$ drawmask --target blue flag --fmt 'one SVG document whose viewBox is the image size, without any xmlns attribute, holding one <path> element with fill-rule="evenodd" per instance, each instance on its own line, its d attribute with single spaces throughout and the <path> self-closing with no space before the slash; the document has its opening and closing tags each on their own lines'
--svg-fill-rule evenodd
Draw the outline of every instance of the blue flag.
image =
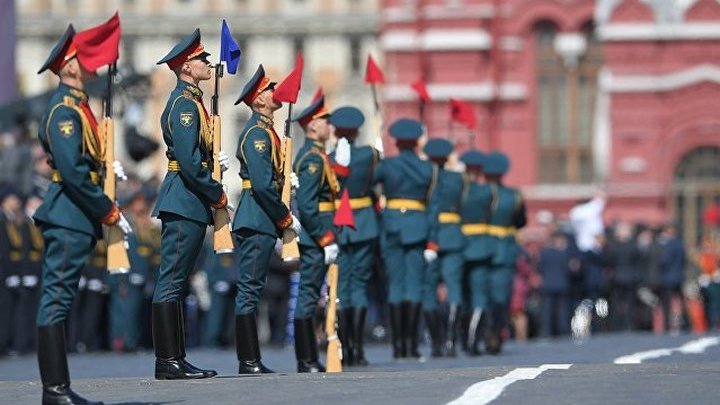
<svg viewBox="0 0 720 405">
<path fill-rule="evenodd" d="M 221 33 L 220 56 L 220 62 L 226 62 L 228 74 L 236 74 L 241 54 L 242 53 L 236 41 L 235 41 L 225 20 L 223 20 Z"/>
</svg>

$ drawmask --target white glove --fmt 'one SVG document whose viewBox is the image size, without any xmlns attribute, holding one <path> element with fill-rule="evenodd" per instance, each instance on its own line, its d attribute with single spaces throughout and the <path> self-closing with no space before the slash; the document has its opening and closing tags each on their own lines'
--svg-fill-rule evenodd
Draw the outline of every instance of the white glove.
<svg viewBox="0 0 720 405">
<path fill-rule="evenodd" d="M 228 170 L 229 169 L 230 161 L 230 157 L 223 151 L 219 151 L 218 154 L 218 162 L 220 166 L 221 171 L 224 172 Z"/>
<path fill-rule="evenodd" d="M 351 149 L 350 145 L 348 141 L 344 136 L 338 140 L 335 151 L 335 160 L 338 165 L 347 167 L 350 163 L 351 159 Z"/>
<path fill-rule="evenodd" d="M 435 261 L 438 257 L 438 255 L 436 251 L 431 249 L 425 249 L 423 254 L 424 254 L 425 261 L 429 264 Z"/>
<path fill-rule="evenodd" d="M 133 232 L 132 228 L 130 224 L 122 213 L 121 213 L 118 221 L 116 225 L 122 230 L 125 235 L 129 234 Z"/>
<path fill-rule="evenodd" d="M 376 137 L 374 148 L 379 152 L 381 159 L 384 155 L 384 147 L 383 142 L 381 137 Z"/>
<path fill-rule="evenodd" d="M 113 163 L 113 169 L 115 173 L 116 178 L 121 181 L 125 181 L 128 179 L 124 170 L 124 168 L 120 161 L 116 160 Z"/>
<path fill-rule="evenodd" d="M 335 263 L 339 252 L 339 248 L 337 244 L 336 243 L 332 243 L 332 244 L 325 246 L 324 249 L 325 264 L 328 265 Z"/>
<path fill-rule="evenodd" d="M 301 226 L 300 222 L 296 216 L 292 215 L 292 224 L 290 225 L 290 229 L 291 229 L 298 235 L 300 234 L 301 230 Z"/>
<path fill-rule="evenodd" d="M 296 193 L 299 188 L 299 179 L 296 174 L 297 173 L 291 172 L 290 178 L 291 188 L 291 195 L 294 197 Z"/>
</svg>

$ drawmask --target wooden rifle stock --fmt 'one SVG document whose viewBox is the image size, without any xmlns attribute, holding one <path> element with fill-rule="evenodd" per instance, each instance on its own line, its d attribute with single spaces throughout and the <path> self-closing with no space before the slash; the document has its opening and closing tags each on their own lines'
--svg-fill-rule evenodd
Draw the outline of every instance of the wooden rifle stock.
<svg viewBox="0 0 720 405">
<path fill-rule="evenodd" d="M 341 343 L 338 337 L 337 328 L 337 291 L 338 285 L 339 269 L 337 264 L 331 264 L 328 269 L 327 277 L 328 293 L 328 304 L 326 307 L 326 318 L 325 329 L 328 340 L 326 362 L 326 372 L 342 372 L 342 348 Z"/>
<path fill-rule="evenodd" d="M 107 268 L 110 273 L 120 273 L 129 271 L 130 265 L 126 245 L 124 232 L 117 225 L 108 227 L 106 235 L 107 253 Z M 116 199 L 116 176 L 113 164 L 115 160 L 114 143 L 114 124 L 112 118 L 105 117 L 102 123 L 101 130 L 104 135 L 105 141 L 105 169 L 104 192 L 109 199 L 114 202 Z"/>
<path fill-rule="evenodd" d="M 214 220 L 214 250 L 216 254 L 223 254 L 232 253 L 234 248 L 230 228 L 230 216 L 227 208 L 214 210 L 213 218 Z M 219 115 L 213 115 L 212 119 L 213 141 L 213 158 L 214 160 L 212 176 L 215 181 L 222 182 L 222 173 L 218 158 L 221 147 L 221 120 Z"/>
<path fill-rule="evenodd" d="M 281 198 L 282 202 L 290 209 L 291 193 L 291 188 L 292 186 L 290 177 L 293 170 L 292 167 L 292 137 L 285 137 L 284 148 L 284 156 L 283 169 L 284 181 Z M 296 239 L 298 235 L 291 229 L 288 228 L 283 231 L 282 239 L 283 241 L 281 256 L 283 261 L 298 261 L 300 257 L 299 247 Z"/>
</svg>

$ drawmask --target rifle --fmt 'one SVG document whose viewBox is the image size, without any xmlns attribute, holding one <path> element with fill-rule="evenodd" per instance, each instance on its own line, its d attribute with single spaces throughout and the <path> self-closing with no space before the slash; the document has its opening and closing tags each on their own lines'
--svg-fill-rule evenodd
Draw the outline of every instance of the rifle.
<svg viewBox="0 0 720 405">
<path fill-rule="evenodd" d="M 290 209 L 291 191 L 291 186 L 290 176 L 292 172 L 292 163 L 293 143 L 290 134 L 291 123 L 290 118 L 292 115 L 292 103 L 289 103 L 288 117 L 285 123 L 285 130 L 283 171 L 284 181 L 281 197 L 282 202 Z M 283 232 L 282 239 L 283 243 L 281 255 L 283 261 L 297 261 L 300 257 L 299 247 L 296 239 L 298 235 L 291 228 L 286 228 Z"/>
<path fill-rule="evenodd" d="M 327 277 L 328 295 L 328 304 L 326 308 L 326 320 L 325 327 L 328 343 L 327 347 L 326 368 L 326 372 L 342 372 L 342 366 L 341 362 L 342 356 L 342 350 L 341 343 L 338 337 L 337 330 L 337 290 L 339 269 L 337 264 L 331 264 L 328 269 Z"/>
<path fill-rule="evenodd" d="M 212 97 L 212 120 L 213 142 L 213 167 L 212 178 L 216 181 L 222 183 L 222 173 L 218 158 L 222 142 L 221 133 L 221 119 L 219 115 L 219 108 L 218 104 L 219 96 L 219 81 L 223 74 L 223 65 L 219 63 L 215 67 L 215 91 Z M 216 254 L 223 254 L 232 253 L 234 248 L 230 230 L 230 216 L 227 208 L 215 209 L 213 214 L 214 224 L 214 250 Z"/>
<path fill-rule="evenodd" d="M 107 76 L 107 97 L 105 101 L 103 121 L 100 130 L 104 136 L 105 144 L 105 169 L 104 192 L 109 199 L 114 202 L 116 199 L 116 177 L 113 165 L 115 158 L 114 144 L 115 140 L 114 131 L 114 123 L 112 117 L 112 97 L 113 99 L 112 84 L 113 80 L 117 71 L 116 63 L 109 65 Z M 125 233 L 116 225 L 107 229 L 106 237 L 107 251 L 107 268 L 110 273 L 123 273 L 129 271 L 130 265 L 126 246 Z"/>
</svg>

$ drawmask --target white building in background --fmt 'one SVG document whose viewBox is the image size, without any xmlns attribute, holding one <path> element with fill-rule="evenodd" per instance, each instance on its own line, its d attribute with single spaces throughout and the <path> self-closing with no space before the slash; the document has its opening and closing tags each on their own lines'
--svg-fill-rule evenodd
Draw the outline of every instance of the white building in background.
<svg viewBox="0 0 720 405">
<path fill-rule="evenodd" d="M 174 75 L 165 67 L 154 64 L 181 38 L 199 27 L 205 47 L 212 55 L 210 60 L 217 60 L 221 22 L 225 17 L 243 53 L 237 75 L 224 77 L 221 86 L 221 115 L 223 119 L 223 149 L 234 156 L 238 134 L 250 114 L 247 107 L 233 105 L 241 89 L 261 62 L 273 80 L 280 81 L 293 67 L 297 52 L 303 52 L 305 65 L 302 89 L 297 108 L 305 108 L 318 86 L 322 86 L 331 109 L 346 104 L 356 105 L 370 115 L 373 107 L 369 88 L 363 83 L 365 62 L 368 52 L 379 56 L 376 48 L 379 0 L 16 0 L 17 30 L 16 68 L 21 96 L 32 96 L 51 89 L 57 82 L 52 75 L 37 76 L 35 72 L 45 59 L 54 43 L 71 21 L 78 31 L 101 23 L 119 9 L 123 31 L 119 66 L 150 77 L 151 86 L 144 107 L 145 115 L 140 130 L 161 141 L 159 118 L 168 96 L 175 83 Z M 161 170 L 166 162 L 163 145 L 156 157 L 139 169 L 144 173 Z M 280 134 L 287 113 L 284 108 L 276 113 L 276 128 Z M 213 90 L 211 81 L 204 85 L 206 104 L 209 108 Z M 118 121 L 118 138 L 123 132 Z M 228 180 L 237 180 L 237 176 L 231 175 Z M 299 127 L 295 127 L 294 133 L 300 133 Z"/>
</svg>

